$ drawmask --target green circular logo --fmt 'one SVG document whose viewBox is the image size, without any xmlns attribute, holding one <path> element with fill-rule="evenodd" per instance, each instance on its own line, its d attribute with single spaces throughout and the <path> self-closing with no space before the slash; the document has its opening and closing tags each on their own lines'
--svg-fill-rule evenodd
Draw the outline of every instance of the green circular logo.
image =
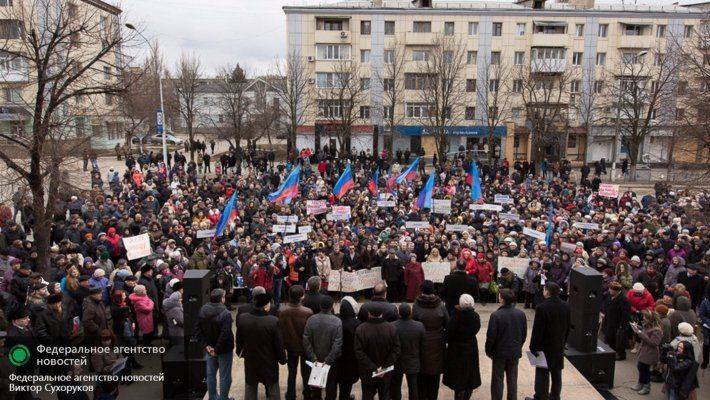
<svg viewBox="0 0 710 400">
<path fill-rule="evenodd" d="M 19 344 L 21 345 L 16 345 L 11 348 L 9 355 L 9 360 L 12 365 L 16 367 L 22 366 L 29 362 L 30 358 L 30 352 L 27 346 Z"/>
</svg>

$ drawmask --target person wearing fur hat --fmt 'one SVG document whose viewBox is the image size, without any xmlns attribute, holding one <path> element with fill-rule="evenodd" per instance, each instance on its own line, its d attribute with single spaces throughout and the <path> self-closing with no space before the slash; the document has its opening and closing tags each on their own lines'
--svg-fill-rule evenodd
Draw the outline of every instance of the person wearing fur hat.
<svg viewBox="0 0 710 400">
<path fill-rule="evenodd" d="M 609 294 L 608 298 L 603 306 L 602 329 L 604 336 L 604 341 L 617 353 L 616 356 L 617 361 L 626 359 L 626 346 L 628 341 L 629 321 L 631 306 L 626 296 L 622 293 L 623 288 L 619 282 L 611 282 L 609 289 Z"/>
</svg>

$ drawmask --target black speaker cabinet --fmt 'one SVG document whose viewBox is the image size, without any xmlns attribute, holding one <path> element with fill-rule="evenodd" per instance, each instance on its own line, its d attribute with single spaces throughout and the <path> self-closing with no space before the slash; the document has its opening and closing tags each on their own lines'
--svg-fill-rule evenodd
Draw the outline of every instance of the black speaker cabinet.
<svg viewBox="0 0 710 400">
<path fill-rule="evenodd" d="M 570 284 L 569 303 L 573 314 L 578 313 L 586 315 L 595 314 L 599 314 L 602 296 L 602 275 L 593 268 L 575 268 L 570 271 Z"/>
<path fill-rule="evenodd" d="M 567 344 L 579 351 L 584 352 L 591 352 L 595 350 L 597 343 L 599 324 L 599 313 L 585 314 L 575 312 L 573 308 L 571 315 L 570 322 L 570 328 L 567 341 Z"/>
<path fill-rule="evenodd" d="M 183 279 L 183 292 L 184 332 L 185 354 L 188 359 L 197 359 L 203 357 L 203 351 L 193 338 L 194 334 L 194 329 L 200 309 L 203 305 L 209 301 L 210 285 L 212 274 L 212 270 L 187 270 Z"/>
<path fill-rule="evenodd" d="M 162 362 L 162 370 L 164 374 L 163 395 L 163 400 L 202 400 L 207 390 L 206 383 L 206 360 L 204 356 L 200 359 L 186 359 L 183 346 L 172 346 L 166 353 Z"/>
<path fill-rule="evenodd" d="M 598 340 L 596 347 L 592 352 L 582 352 L 576 349 L 571 348 L 565 349 L 565 356 L 570 363 L 593 385 L 600 388 L 609 389 L 613 388 L 614 384 L 615 364 L 615 353 L 608 345 Z"/>
</svg>

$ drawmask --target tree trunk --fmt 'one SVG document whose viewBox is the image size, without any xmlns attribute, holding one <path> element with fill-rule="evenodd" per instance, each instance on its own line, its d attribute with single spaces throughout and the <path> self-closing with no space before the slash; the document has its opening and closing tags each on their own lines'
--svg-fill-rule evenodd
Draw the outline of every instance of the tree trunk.
<svg viewBox="0 0 710 400">
<path fill-rule="evenodd" d="M 194 161 L 194 152 L 195 154 L 194 145 L 194 133 L 192 127 L 188 127 L 188 138 L 190 146 L 189 145 L 190 151 L 190 161 Z"/>
<path fill-rule="evenodd" d="M 488 144 L 488 161 L 489 165 L 493 166 L 494 162 L 495 154 L 495 149 L 496 143 L 495 138 L 493 132 L 491 132 L 489 127 Z"/>
<path fill-rule="evenodd" d="M 38 272 L 47 278 L 49 273 L 49 252 L 51 232 L 51 217 L 47 211 L 45 201 L 44 179 L 37 175 L 28 179 L 33 198 L 32 199 L 32 208 L 33 222 L 32 232 L 35 246 L 38 256 L 37 262 Z"/>
<path fill-rule="evenodd" d="M 636 181 L 636 170 L 638 159 L 639 144 L 637 140 L 631 137 L 627 142 L 630 167 L 630 181 Z"/>
<path fill-rule="evenodd" d="M 437 131 L 437 136 L 436 140 L 438 157 L 439 162 L 443 162 L 446 158 L 447 148 L 447 139 L 444 130 L 440 128 Z"/>
</svg>

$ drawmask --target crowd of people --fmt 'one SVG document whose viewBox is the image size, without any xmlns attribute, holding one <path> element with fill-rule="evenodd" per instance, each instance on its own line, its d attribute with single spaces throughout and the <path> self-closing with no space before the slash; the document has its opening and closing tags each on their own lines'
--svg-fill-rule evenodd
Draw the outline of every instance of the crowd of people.
<svg viewBox="0 0 710 400">
<path fill-rule="evenodd" d="M 616 197 L 602 197 L 594 180 L 571 181 L 569 162 L 534 165 L 504 161 L 480 165 L 482 197 L 477 203 L 494 203 L 494 195 L 506 195 L 514 200 L 500 211 L 470 210 L 472 178 L 467 155 L 418 165 L 419 175 L 396 184 L 393 178 L 406 168 L 405 155 L 390 158 L 363 152 L 349 160 L 331 151 L 303 151 L 284 162 L 235 151 L 222 156 L 214 171 L 176 151 L 167 167 L 154 156 L 126 157 L 126 171 L 108 171 L 109 188 L 98 184 L 88 191 L 67 194 L 55 204 L 49 263 L 43 265 L 28 234 L 32 229 L 31 213 L 23 211 L 2 222 L 0 237 L 0 338 L 6 350 L 16 344 L 89 346 L 110 343 L 143 347 L 164 339 L 174 346 L 183 343 L 182 277 L 187 269 L 213 270 L 211 300 L 200 311 L 196 337 L 206 350 L 209 399 L 228 399 L 234 353 L 245 359 L 246 399 L 256 399 L 259 384 L 265 385 L 270 399 L 280 398 L 278 363 L 288 365 L 287 400 L 295 399 L 297 372 L 300 368 L 304 399 L 321 398 L 321 391 L 307 385 L 311 368 L 331 367 L 323 394 L 328 399 L 349 399 L 354 383 L 361 381 L 363 398 L 399 399 L 405 376 L 410 399 L 436 400 L 440 383 L 453 390 L 456 400 L 466 400 L 481 383 L 476 336 L 481 326 L 475 302 L 500 302 L 487 327 L 485 354 L 492 358 L 491 398 L 502 399 L 505 376 L 509 399 L 515 398 L 518 364 L 528 330 L 523 308 L 536 308 L 529 350 L 546 354 L 548 369 L 536 368 L 535 399 L 560 399 L 563 351 L 569 323 L 568 282 L 571 269 L 591 267 L 604 276 L 600 335 L 623 360 L 629 350 L 638 357 L 638 393 L 649 394 L 652 381 L 661 381 L 669 399 L 693 398 L 698 386 L 697 369 L 707 367 L 710 349 L 710 290 L 707 285 L 710 237 L 706 223 L 708 195 L 670 192 L 658 197 L 625 192 Z M 381 267 L 382 283 L 354 294 L 329 291 L 330 271 L 354 271 Z M 432 169 L 436 180 L 433 198 L 451 200 L 451 213 L 439 214 L 412 206 Z M 297 163 L 302 167 L 297 197 L 286 203 L 267 200 Z M 285 233 L 272 231 L 278 216 L 293 216 L 299 226 L 311 226 L 307 241 L 284 243 Z M 153 254 L 129 261 L 122 238 L 148 233 Z M 324 200 L 330 205 L 350 205 L 349 220 L 334 220 L 325 213 L 308 213 L 307 200 Z M 236 214 L 220 237 L 197 238 L 198 232 L 215 228 L 226 205 L 236 190 Z M 423 262 L 448 262 L 451 270 L 442 283 L 434 283 L 423 272 Z M 354 186 L 340 199 L 332 190 L 348 162 L 354 174 Z M 120 354 L 91 356 L 90 371 L 109 374 Z M 97 398 L 116 398 L 120 386 L 101 382 L 94 391 Z M 525 259 L 526 267 L 520 272 L 498 265 L 500 256 Z M 5 380 L 0 380 L 0 398 L 31 398 L 22 393 L 10 393 Z M 122 375 L 141 369 L 140 357 L 130 356 Z M 429 221 L 429 229 L 406 229 L 406 221 Z M 33 374 L 36 361 L 17 367 L 18 374 Z M 547 241 L 523 234 L 525 227 L 548 235 Z M 377 199 L 393 199 L 395 206 L 378 207 Z M 51 374 L 79 373 L 55 367 Z M 377 191 L 369 182 L 378 170 Z M 467 226 L 462 230 L 447 229 L 447 225 Z"/>
</svg>

